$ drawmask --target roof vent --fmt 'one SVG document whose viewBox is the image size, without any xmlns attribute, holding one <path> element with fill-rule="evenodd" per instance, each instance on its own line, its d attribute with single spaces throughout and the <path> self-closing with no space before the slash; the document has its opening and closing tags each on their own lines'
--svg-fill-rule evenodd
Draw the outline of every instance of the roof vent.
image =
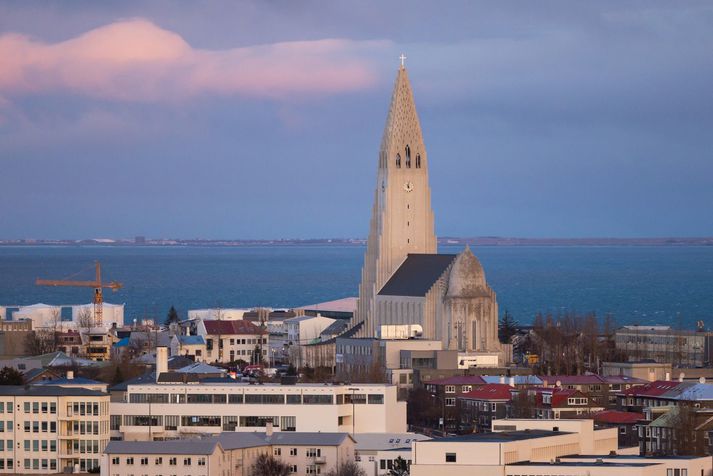
<svg viewBox="0 0 713 476">
<path fill-rule="evenodd" d="M 552 430 L 553 432 L 557 432 L 559 431 L 559 427 L 558 426 L 554 426 Z"/>
</svg>

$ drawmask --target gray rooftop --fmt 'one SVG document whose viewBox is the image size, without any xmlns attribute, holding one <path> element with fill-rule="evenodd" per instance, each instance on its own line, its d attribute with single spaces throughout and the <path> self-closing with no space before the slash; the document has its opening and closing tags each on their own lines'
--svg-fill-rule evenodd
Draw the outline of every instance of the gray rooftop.
<svg viewBox="0 0 713 476">
<path fill-rule="evenodd" d="M 457 255 L 453 254 L 408 254 L 406 259 L 377 294 L 381 295 L 398 296 L 425 296 L 434 284 L 443 274 L 453 262 Z"/>
<path fill-rule="evenodd" d="M 85 388 L 65 387 L 53 385 L 39 386 L 16 386 L 2 385 L 0 388 L 0 395 L 5 396 L 35 396 L 39 397 L 46 396 L 106 396 L 107 393 L 91 390 Z"/>
<path fill-rule="evenodd" d="M 159 441 L 110 441 L 106 447 L 105 453 L 110 455 L 117 454 L 140 455 L 144 454 L 177 455 L 209 455 L 213 453 L 218 442 L 215 438 L 209 438 L 207 439 L 173 440 Z"/>
<path fill-rule="evenodd" d="M 553 431 L 545 430 L 520 430 L 516 431 L 510 431 L 487 433 L 470 434 L 423 441 L 424 443 L 437 442 L 476 442 L 499 443 L 554 436 L 569 434 L 568 432 Z"/>
</svg>

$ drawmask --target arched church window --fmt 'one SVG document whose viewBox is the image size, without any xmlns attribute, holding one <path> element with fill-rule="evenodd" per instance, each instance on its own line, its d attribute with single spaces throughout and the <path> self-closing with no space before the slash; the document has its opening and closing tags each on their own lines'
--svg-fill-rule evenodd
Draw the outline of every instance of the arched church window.
<svg viewBox="0 0 713 476">
<path fill-rule="evenodd" d="M 397 153 L 395 163 L 397 168 L 401 168 L 401 159 L 400 154 Z"/>
<path fill-rule="evenodd" d="M 415 167 L 417 168 L 421 168 L 421 159 L 420 154 L 417 154 L 416 156 L 415 163 Z"/>
<path fill-rule="evenodd" d="M 406 145 L 405 152 L 405 164 L 406 168 L 411 168 L 411 156 L 410 149 L 409 145 Z"/>
</svg>

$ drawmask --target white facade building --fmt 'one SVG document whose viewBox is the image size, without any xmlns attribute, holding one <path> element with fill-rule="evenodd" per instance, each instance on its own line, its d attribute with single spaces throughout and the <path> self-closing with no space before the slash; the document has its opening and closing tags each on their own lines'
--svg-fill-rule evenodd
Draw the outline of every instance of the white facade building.
<svg viewBox="0 0 713 476">
<path fill-rule="evenodd" d="M 291 318 L 284 321 L 287 334 L 287 340 L 294 345 L 302 345 L 307 344 L 316 339 L 319 339 L 322 331 L 336 320 L 318 315 L 316 316 L 303 316 Z"/>
<path fill-rule="evenodd" d="M 245 313 L 250 311 L 249 309 L 229 308 L 213 308 L 209 309 L 202 309 L 188 310 L 187 316 L 189 320 L 197 319 L 202 320 L 242 320 Z"/>
</svg>

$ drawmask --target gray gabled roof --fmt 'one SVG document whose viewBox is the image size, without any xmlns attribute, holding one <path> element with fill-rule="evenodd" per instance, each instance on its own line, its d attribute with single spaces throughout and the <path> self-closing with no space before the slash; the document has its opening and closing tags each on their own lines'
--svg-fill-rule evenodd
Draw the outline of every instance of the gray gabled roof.
<svg viewBox="0 0 713 476">
<path fill-rule="evenodd" d="M 223 448 L 227 450 L 240 448 L 270 445 L 282 445 L 305 446 L 309 445 L 318 446 L 336 446 L 342 444 L 346 438 L 351 438 L 348 433 L 312 432 L 294 432 L 286 431 L 284 432 L 275 432 L 270 436 L 263 432 L 246 433 L 244 432 L 222 432 L 217 438 Z"/>
<path fill-rule="evenodd" d="M 448 268 L 455 259 L 457 255 L 453 254 L 408 254 L 406 259 L 377 294 L 391 296 L 405 296 L 420 297 L 425 295 Z"/>
<path fill-rule="evenodd" d="M 205 439 L 171 440 L 161 441 L 110 441 L 106 447 L 105 453 L 109 455 L 121 454 L 134 455 L 156 454 L 165 455 L 209 455 L 213 453 L 218 442 L 216 438 L 208 438 Z"/>
</svg>

